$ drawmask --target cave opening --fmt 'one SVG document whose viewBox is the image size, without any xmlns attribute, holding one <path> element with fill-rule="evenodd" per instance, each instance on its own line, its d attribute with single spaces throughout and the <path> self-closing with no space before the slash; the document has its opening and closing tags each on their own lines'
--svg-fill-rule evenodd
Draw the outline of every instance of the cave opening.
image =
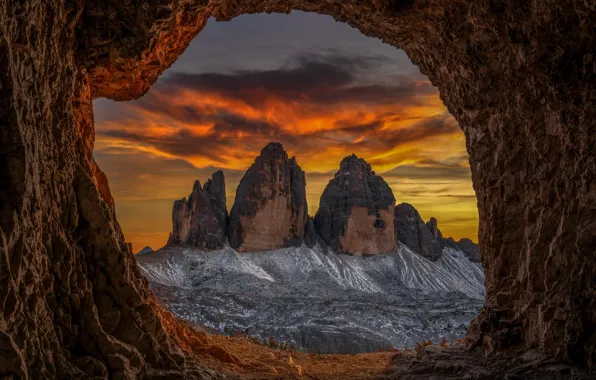
<svg viewBox="0 0 596 380">
<path fill-rule="evenodd" d="M 406 378 L 430 378 L 438 376 L 549 378 L 577 377 L 576 365 L 593 372 L 596 355 L 596 259 L 595 124 L 594 92 L 596 77 L 594 62 L 596 23 L 593 3 L 578 0 L 563 4 L 557 0 L 521 4 L 511 1 L 312 1 L 180 2 L 167 0 L 140 6 L 134 1 L 78 2 L 0 1 L 0 105 L 2 181 L 0 247 L 0 342 L 2 346 L 1 375 L 10 378 L 215 378 L 223 368 L 205 369 L 208 359 L 238 367 L 238 359 L 157 305 L 116 220 L 113 200 L 105 175 L 93 159 L 94 138 L 93 99 L 131 100 L 141 97 L 204 27 L 210 17 L 225 21 L 244 14 L 304 11 L 331 16 L 404 51 L 439 90 L 441 99 L 463 130 L 478 207 L 478 236 L 486 281 L 486 301 L 467 331 L 464 350 L 423 349 L 419 357 L 390 355 L 392 374 Z M 342 362 L 350 375 L 369 360 Z M 280 359 L 296 373 L 305 372 L 303 367 L 285 356 Z M 277 368 L 259 367 L 270 375 Z M 326 366 L 328 378 L 338 374 Z M 259 358 L 272 357 L 268 350 Z"/>
<path fill-rule="evenodd" d="M 247 334 L 265 342 L 270 338 L 306 352 L 341 354 L 410 348 L 423 341 L 461 342 L 470 321 L 484 301 L 484 279 L 477 250 L 477 212 L 463 133 L 440 100 L 438 92 L 403 52 L 327 16 L 293 11 L 290 15 L 246 15 L 222 24 L 212 18 L 175 63 L 142 98 L 128 102 L 95 101 L 95 160 L 108 178 L 120 225 L 153 289 L 155 295 L 178 316 L 228 335 Z M 234 190 L 242 183 L 256 180 L 250 169 L 255 157 L 272 153 L 265 147 L 271 141 L 280 142 L 284 157 L 264 157 L 275 166 L 278 184 L 259 189 L 259 199 L 271 191 L 292 195 L 282 208 L 254 205 L 262 215 L 256 224 L 268 234 L 249 233 L 236 237 L 226 229 L 234 227 L 234 208 L 247 207 L 247 201 Z M 349 191 L 333 195 L 334 177 L 347 175 L 352 170 L 365 179 L 352 178 Z M 307 183 L 293 183 L 287 167 L 293 155 Z M 288 224 L 301 231 L 293 242 L 286 236 Z M 302 235 L 310 216 L 313 229 L 311 241 Z M 364 166 L 348 158 L 354 154 L 363 159 Z M 283 188 L 303 186 L 298 193 Z M 305 216 L 297 219 L 292 215 L 301 211 Z M 352 259 L 361 255 L 379 257 Z"/>
</svg>

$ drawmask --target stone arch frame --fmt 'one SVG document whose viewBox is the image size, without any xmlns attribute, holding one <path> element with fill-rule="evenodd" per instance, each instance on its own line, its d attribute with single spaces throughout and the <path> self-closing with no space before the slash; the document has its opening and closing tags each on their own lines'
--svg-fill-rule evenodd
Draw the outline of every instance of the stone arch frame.
<svg viewBox="0 0 596 380">
<path fill-rule="evenodd" d="M 329 15 L 403 50 L 440 91 L 442 99 L 465 133 L 480 219 L 479 235 L 488 293 L 485 306 L 470 328 L 465 343 L 493 355 L 532 347 L 590 368 L 596 360 L 596 20 L 596 4 L 587 1 L 447 0 L 205 0 L 173 1 L 109 0 L 98 2 L 79 0 L 0 0 L 0 238 L 0 340 L 3 356 L 0 366 L 1 375 L 25 378 L 83 378 L 91 376 L 122 378 L 160 377 L 183 373 L 188 377 L 206 375 L 180 347 L 188 348 L 185 330 L 156 305 L 118 226 L 106 177 L 92 159 L 94 135 L 92 98 L 104 97 L 121 101 L 141 97 L 155 80 L 179 56 L 211 16 L 226 21 L 240 14 L 300 10 Z"/>
</svg>

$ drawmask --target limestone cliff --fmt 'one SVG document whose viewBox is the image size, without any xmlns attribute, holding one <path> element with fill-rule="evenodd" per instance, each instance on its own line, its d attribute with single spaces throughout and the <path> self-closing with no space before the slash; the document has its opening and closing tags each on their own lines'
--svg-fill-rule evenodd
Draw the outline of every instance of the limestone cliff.
<svg viewBox="0 0 596 380">
<path fill-rule="evenodd" d="M 226 240 L 226 227 L 227 217 L 225 183 L 223 172 L 217 170 L 202 188 L 198 180 L 194 182 L 193 190 L 187 199 L 183 198 L 174 202 L 172 217 L 173 230 L 168 241 L 168 245 L 190 245 L 205 250 L 213 250 L 222 248 Z"/>
<path fill-rule="evenodd" d="M 424 223 L 417 210 L 411 205 L 407 203 L 401 203 L 395 207 L 395 218 L 394 222 L 396 239 L 407 246 L 411 250 L 433 261 L 438 260 L 442 254 L 442 242 L 436 238 L 441 234 L 436 227 L 436 221 L 433 217 L 430 223 L 432 230 Z"/>
<path fill-rule="evenodd" d="M 305 231 L 305 226 L 308 220 L 304 173 L 293 156 L 290 160 L 280 143 L 269 143 L 263 150 L 241 180 L 237 190 L 234 204 L 231 210 L 228 231 L 228 240 L 231 247 L 241 252 L 260 251 L 291 246 L 298 246 L 302 243 Z"/>
<path fill-rule="evenodd" d="M 329 247 L 337 252 L 359 255 L 368 254 L 377 254 L 391 252 L 395 247 L 395 239 L 393 231 L 393 220 L 395 199 L 391 190 L 388 185 L 381 177 L 377 176 L 365 160 L 354 155 L 350 155 L 342 160 L 339 171 L 335 173 L 334 177 L 329 183 L 321 196 L 319 208 L 315 216 L 315 228 L 319 235 Z"/>
</svg>

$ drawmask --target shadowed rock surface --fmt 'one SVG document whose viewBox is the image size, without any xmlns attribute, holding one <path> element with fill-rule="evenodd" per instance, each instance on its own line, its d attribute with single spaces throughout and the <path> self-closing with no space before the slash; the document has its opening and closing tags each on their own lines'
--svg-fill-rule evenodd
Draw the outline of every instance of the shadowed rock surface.
<svg viewBox="0 0 596 380">
<path fill-rule="evenodd" d="M 305 188 L 305 176 L 294 157 L 290 159 L 280 143 L 269 143 L 262 151 L 240 181 L 236 194 L 235 202 L 230 213 L 228 232 L 228 239 L 230 246 L 241 252 L 259 251 L 292 246 L 298 246 L 302 243 L 308 216 Z"/>
<path fill-rule="evenodd" d="M 0 184 L 0 300 L 0 338 L 3 350 L 2 376 L 25 378 L 162 378 L 171 377 L 202 378 L 210 376 L 179 349 L 182 337 L 155 302 L 127 246 L 115 216 L 107 179 L 93 160 L 94 130 L 92 99 L 103 97 L 121 101 L 141 97 L 212 17 L 225 21 L 244 13 L 285 12 L 296 9 L 327 14 L 389 44 L 401 48 L 440 91 L 442 99 L 465 133 L 474 187 L 478 199 L 481 260 L 486 272 L 487 295 L 485 306 L 468 331 L 466 345 L 492 357 L 529 347 L 587 367 L 596 362 L 596 253 L 596 133 L 596 75 L 594 56 L 596 49 L 596 14 L 593 2 L 578 0 L 546 0 L 538 2 L 449 0 L 427 1 L 267 1 L 219 2 L 165 0 L 140 7 L 132 1 L 80 1 L 0 0 Z"/>
<path fill-rule="evenodd" d="M 315 230 L 314 219 L 311 217 L 309 217 L 305 227 L 304 243 L 310 248 L 313 248 L 316 244 L 319 238 L 316 229 Z"/>
<path fill-rule="evenodd" d="M 437 220 L 433 217 L 431 217 L 429 221 L 425 224 L 430 231 L 434 239 L 438 242 L 441 249 L 445 247 L 445 244 L 443 236 L 441 232 L 438 228 Z"/>
<path fill-rule="evenodd" d="M 193 189 L 188 199 L 184 198 L 174 202 L 172 217 L 173 230 L 168 241 L 168 245 L 190 245 L 205 250 L 221 249 L 226 241 L 226 228 L 228 216 L 226 206 L 226 199 L 224 173 L 217 170 L 205 184 L 204 189 L 197 179 L 194 184 Z"/>
<path fill-rule="evenodd" d="M 424 223 L 417 210 L 411 205 L 407 203 L 401 203 L 395 207 L 395 217 L 394 221 L 395 235 L 397 240 L 407 246 L 413 251 L 430 260 L 435 261 L 441 257 L 442 253 L 442 247 L 443 241 L 436 239 L 428 225 Z M 433 217 L 434 223 L 428 222 L 434 226 L 436 236 L 441 236 L 436 225 L 436 221 Z"/>
<path fill-rule="evenodd" d="M 340 168 L 326 187 L 321 196 L 318 210 L 314 218 L 316 231 L 319 235 L 331 249 L 339 253 L 348 253 L 357 255 L 370 254 L 377 254 L 391 252 L 395 247 L 395 238 L 393 230 L 393 219 L 395 199 L 391 190 L 386 182 L 372 171 L 370 165 L 363 159 L 351 154 L 340 162 Z"/>
<path fill-rule="evenodd" d="M 521 351 L 495 359 L 490 360 L 478 353 L 467 351 L 460 344 L 446 348 L 436 345 L 422 346 L 414 356 L 404 355 L 395 355 L 391 361 L 391 375 L 378 377 L 379 379 L 406 380 L 455 380 L 466 379 L 489 380 L 593 380 L 595 376 L 575 366 L 557 361 L 537 350 Z"/>
</svg>

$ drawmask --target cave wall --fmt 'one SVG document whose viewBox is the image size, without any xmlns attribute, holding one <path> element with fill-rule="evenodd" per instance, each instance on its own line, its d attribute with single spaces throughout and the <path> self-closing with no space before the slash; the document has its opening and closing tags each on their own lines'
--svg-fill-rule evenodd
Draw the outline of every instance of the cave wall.
<svg viewBox="0 0 596 380">
<path fill-rule="evenodd" d="M 180 340 L 164 321 L 163 311 L 155 304 L 118 227 L 107 180 L 92 158 L 94 131 L 91 99 L 103 97 L 124 101 L 142 96 L 162 72 L 181 54 L 211 15 L 223 21 L 244 13 L 285 12 L 296 9 L 330 15 L 407 52 L 412 60 L 440 91 L 441 98 L 464 130 L 480 218 L 479 236 L 487 288 L 486 306 L 468 330 L 467 345 L 491 354 L 531 347 L 583 365 L 592 365 L 596 357 L 596 133 L 596 6 L 593 2 L 552 0 L 533 1 L 411 0 L 326 1 L 304 0 L 145 1 L 0 0 L 0 182 L 0 342 L 6 359 L 0 362 L 1 376 L 40 378 L 82 378 L 91 375 L 119 378 L 156 377 L 159 371 L 188 372 L 189 360 L 179 348 Z"/>
</svg>

